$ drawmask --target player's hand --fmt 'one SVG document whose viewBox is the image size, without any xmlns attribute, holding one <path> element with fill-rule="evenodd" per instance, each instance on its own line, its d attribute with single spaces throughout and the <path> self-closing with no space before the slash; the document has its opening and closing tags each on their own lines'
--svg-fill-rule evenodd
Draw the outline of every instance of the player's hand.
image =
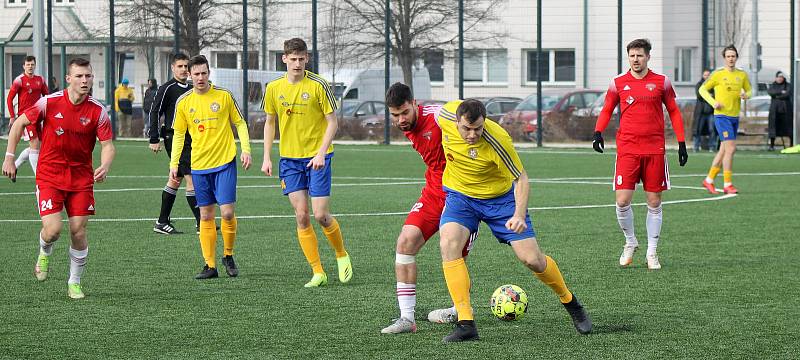
<svg viewBox="0 0 800 360">
<path fill-rule="evenodd" d="M 593 138 L 593 142 L 592 144 L 595 151 L 599 153 L 603 153 L 604 145 L 604 141 L 601 132 L 597 131 L 595 131 Z"/>
<path fill-rule="evenodd" d="M 715 102 L 714 108 L 717 109 L 722 109 L 723 107 L 723 105 L 719 102 Z"/>
<path fill-rule="evenodd" d="M 241 157 L 242 166 L 246 171 L 250 168 L 252 161 L 252 157 L 250 153 L 242 152 Z"/>
<path fill-rule="evenodd" d="M 688 159 L 688 153 L 687 151 L 685 142 L 679 142 L 679 148 L 678 152 L 679 160 L 679 165 L 682 167 L 687 163 Z"/>
<path fill-rule="evenodd" d="M 272 166 L 271 159 L 267 158 L 265 158 L 262 165 L 261 171 L 267 176 L 272 176 Z"/>
<path fill-rule="evenodd" d="M 178 169 L 176 168 L 170 168 L 169 175 L 169 179 L 174 182 L 179 183 L 178 174 Z"/>
<path fill-rule="evenodd" d="M 15 122 L 16 117 L 15 116 L 11 116 L 13 117 L 10 117 L 9 124 L 13 124 L 14 120 Z"/>
<path fill-rule="evenodd" d="M 149 144 L 149 149 L 155 153 L 157 153 L 162 150 L 160 142 L 159 143 L 153 144 Z"/>
<path fill-rule="evenodd" d="M 9 177 L 12 182 L 16 182 L 16 178 L 17 170 L 14 160 L 14 158 L 10 156 L 6 156 L 4 160 L 2 168 L 3 176 Z"/>
<path fill-rule="evenodd" d="M 106 179 L 108 171 L 108 167 L 101 165 L 101 166 L 94 170 L 94 181 L 97 183 L 102 183 Z"/>
<path fill-rule="evenodd" d="M 745 100 L 749 98 L 746 93 L 741 93 L 740 96 L 741 99 Z"/>
<path fill-rule="evenodd" d="M 312 158 L 309 162 L 307 166 L 307 167 L 311 167 L 313 170 L 317 170 L 322 169 L 325 165 L 325 160 L 324 155 L 318 154 Z"/>
<path fill-rule="evenodd" d="M 524 217 L 512 216 L 506 223 L 506 228 L 518 234 L 522 232 L 527 229 L 527 225 Z"/>
</svg>

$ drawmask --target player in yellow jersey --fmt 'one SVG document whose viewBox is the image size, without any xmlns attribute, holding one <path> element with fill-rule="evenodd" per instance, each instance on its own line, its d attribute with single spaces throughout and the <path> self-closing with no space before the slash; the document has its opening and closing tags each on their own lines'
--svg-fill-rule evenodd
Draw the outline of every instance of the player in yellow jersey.
<svg viewBox="0 0 800 360">
<path fill-rule="evenodd" d="M 172 153 L 170 164 L 170 179 L 178 181 L 178 168 L 187 130 L 192 138 L 191 149 L 191 167 L 200 214 L 200 242 L 205 265 L 195 279 L 206 279 L 219 277 L 216 267 L 216 246 L 217 238 L 215 222 L 215 204 L 219 204 L 221 216 L 221 231 L 224 243 L 224 254 L 222 262 L 229 277 L 237 277 L 239 270 L 233 259 L 233 250 L 237 232 L 237 221 L 235 215 L 236 187 L 237 181 L 236 159 L 237 149 L 231 125 L 236 127 L 242 150 L 240 158 L 244 169 L 248 169 L 252 162 L 247 125 L 234 98 L 228 90 L 211 85 L 209 81 L 210 72 L 207 59 L 200 54 L 191 58 L 189 62 L 190 75 L 194 86 L 193 90 L 183 94 L 176 103 L 175 115 L 172 126 L 174 131 Z"/>
<path fill-rule="evenodd" d="M 724 184 L 723 191 L 727 194 L 739 192 L 732 184 L 732 171 L 733 157 L 736 150 L 735 142 L 739 124 L 740 99 L 748 99 L 751 95 L 751 88 L 747 73 L 735 67 L 738 57 L 738 52 L 735 46 L 729 45 L 723 49 L 722 53 L 725 62 L 725 66 L 714 71 L 711 75 L 699 89 L 700 94 L 714 109 L 715 124 L 721 143 L 719 150 L 714 158 L 708 175 L 702 185 L 712 194 L 718 193 L 713 183 L 715 177 L 721 169 L 723 170 Z M 715 92 L 713 97 L 709 92 L 712 88 Z"/>
<path fill-rule="evenodd" d="M 275 137 L 275 118 L 279 120 L 280 137 L 279 152 L 280 156 L 279 173 L 283 194 L 287 196 L 295 211 L 298 239 L 302 250 L 313 272 L 312 278 L 303 286 L 308 287 L 319 287 L 327 284 L 327 276 L 321 263 L 316 234 L 310 222 L 309 196 L 314 217 L 323 228 L 323 232 L 336 253 L 339 280 L 343 283 L 349 282 L 352 277 L 352 267 L 350 257 L 345 248 L 342 234 L 338 223 L 328 210 L 331 185 L 331 164 L 333 156 L 332 142 L 338 126 L 335 111 L 337 107 L 333 93 L 327 82 L 317 74 L 305 70 L 309 57 L 307 46 L 302 39 L 294 38 L 285 41 L 282 59 L 287 66 L 287 72 L 285 76 L 267 84 L 262 107 L 267 115 L 264 130 L 264 156 L 262 171 L 268 176 L 272 176 L 273 168 L 271 158 L 272 143 Z"/>
<path fill-rule="evenodd" d="M 452 333 L 444 338 L 443 342 L 458 342 L 478 339 L 469 294 L 470 278 L 462 253 L 470 234 L 477 231 L 480 220 L 487 224 L 499 242 L 510 245 L 519 260 L 532 271 L 534 275 L 554 291 L 569 314 L 577 331 L 583 335 L 591 332 L 592 322 L 579 300 L 569 290 L 555 261 L 540 250 L 527 209 L 529 190 L 528 177 L 514 148 L 509 134 L 499 125 L 486 117 L 486 109 L 480 101 L 470 99 L 463 101 L 454 101 L 444 105 L 436 118 L 442 130 L 442 143 L 446 159 L 443 184 L 446 194 L 445 207 L 440 220 L 440 242 L 444 274 L 448 289 L 457 311 L 458 320 Z"/>
</svg>

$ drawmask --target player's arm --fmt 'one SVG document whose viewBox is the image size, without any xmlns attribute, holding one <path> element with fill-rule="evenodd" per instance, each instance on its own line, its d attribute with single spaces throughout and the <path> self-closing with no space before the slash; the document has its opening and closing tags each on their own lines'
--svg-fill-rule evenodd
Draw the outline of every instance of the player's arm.
<svg viewBox="0 0 800 360">
<path fill-rule="evenodd" d="M 50 92 L 49 88 L 46 81 L 43 78 L 42 87 L 43 85 L 42 95 L 48 95 Z"/>
<path fill-rule="evenodd" d="M 176 106 L 172 127 L 174 132 L 172 140 L 172 151 L 170 159 L 170 179 L 177 182 L 178 181 L 177 170 L 182 153 L 185 141 L 185 136 L 188 126 L 185 113 L 181 107 L 180 100 Z"/>
<path fill-rule="evenodd" d="M 595 128 L 595 131 L 593 135 L 593 149 L 601 154 L 604 149 L 604 141 L 602 137 L 602 133 L 608 125 L 613 114 L 614 108 L 616 108 L 619 103 L 619 95 L 616 89 L 616 84 L 613 78 L 606 93 L 603 107 L 598 117 Z"/>
<path fill-rule="evenodd" d="M 699 89 L 698 92 L 705 101 L 715 109 L 722 109 L 722 104 L 714 99 L 714 97 L 710 94 L 709 90 L 714 88 L 717 84 L 716 78 L 713 73 L 703 84 Z"/>
<path fill-rule="evenodd" d="M 246 171 L 250 167 L 252 160 L 251 153 L 251 149 L 249 141 L 249 135 L 248 126 L 242 115 L 237 103 L 232 97 L 228 97 L 231 104 L 230 114 L 229 118 L 234 126 L 236 127 L 242 150 L 241 157 L 242 166 Z"/>
<path fill-rule="evenodd" d="M 115 147 L 111 139 L 109 139 L 104 141 L 100 141 L 101 147 L 101 163 L 99 167 L 95 169 L 94 174 L 94 181 L 98 183 L 103 182 L 106 178 L 116 153 Z"/>
<path fill-rule="evenodd" d="M 514 148 L 511 137 L 506 132 L 498 133 L 489 133 L 486 129 L 483 136 L 494 138 L 492 146 L 497 154 L 497 161 L 500 169 L 508 174 L 514 180 L 515 213 L 506 223 L 506 228 L 519 234 L 527 228 L 526 220 L 529 191 L 529 183 L 528 178 L 517 152 Z"/>
<path fill-rule="evenodd" d="M 160 150 L 159 125 L 159 120 L 163 113 L 163 103 L 167 87 L 169 86 L 162 86 L 157 89 L 156 95 L 150 109 L 151 111 L 148 114 L 148 120 L 150 124 L 148 133 L 149 139 L 150 149 L 156 152 Z M 157 111 L 152 111 L 154 108 Z"/>
<path fill-rule="evenodd" d="M 515 208 L 514 216 L 506 222 L 506 227 L 510 230 L 520 233 L 526 229 L 527 225 L 525 221 L 527 212 L 527 207 L 530 189 L 529 180 L 526 171 L 522 169 L 519 177 L 514 182 L 515 186 L 514 190 Z"/>
<path fill-rule="evenodd" d="M 676 96 L 675 92 L 668 78 L 665 77 L 665 88 L 662 97 L 662 101 L 665 105 L 669 114 L 673 129 L 675 132 L 677 140 L 679 144 L 679 162 L 680 166 L 684 166 L 688 160 L 688 153 L 686 149 L 685 140 L 684 125 L 681 112 L 675 100 Z"/>
<path fill-rule="evenodd" d="M 6 101 L 7 103 L 7 109 L 9 109 L 10 119 L 12 123 L 15 119 L 15 115 L 13 103 L 14 98 L 16 97 L 18 92 L 19 87 L 17 80 L 13 81 Z"/>
<path fill-rule="evenodd" d="M 273 90 L 268 83 L 265 87 L 264 96 L 262 100 L 262 109 L 266 115 L 263 138 L 264 140 L 264 154 L 261 171 L 267 176 L 272 176 L 271 150 L 275 136 L 275 123 L 277 120 L 275 106 L 272 100 L 274 99 Z"/>
<path fill-rule="evenodd" d="M 743 88 L 744 92 L 741 96 L 742 99 L 749 99 L 752 95 L 752 91 L 751 86 L 748 75 L 745 72 L 743 83 Z"/>
<path fill-rule="evenodd" d="M 325 157 L 327 150 L 331 145 L 338 128 L 338 120 L 334 112 L 330 112 L 325 115 L 325 119 L 327 123 L 327 127 L 320 148 L 314 158 L 313 157 L 307 166 L 315 170 L 318 170 L 323 168 L 325 164 Z"/>
<path fill-rule="evenodd" d="M 30 124 L 30 122 L 25 114 L 21 114 L 13 123 L 9 132 L 6 152 L 2 168 L 3 172 L 3 176 L 8 176 L 14 183 L 16 180 L 16 175 L 17 169 L 14 161 L 16 148 L 21 138 L 24 128 Z"/>
</svg>

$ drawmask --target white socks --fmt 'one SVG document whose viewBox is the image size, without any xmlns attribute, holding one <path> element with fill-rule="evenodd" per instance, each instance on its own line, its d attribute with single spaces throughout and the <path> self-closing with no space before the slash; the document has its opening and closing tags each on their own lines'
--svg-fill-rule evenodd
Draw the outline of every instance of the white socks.
<svg viewBox="0 0 800 360">
<path fill-rule="evenodd" d="M 67 284 L 76 284 L 80 283 L 80 279 L 83 273 L 86 260 L 88 253 L 88 248 L 83 250 L 75 250 L 70 246 L 69 252 L 70 262 L 70 276 Z"/>
<path fill-rule="evenodd" d="M 31 167 L 35 176 L 36 174 L 38 162 L 40 151 L 38 150 L 32 150 L 32 148 L 29 152 L 29 159 Z"/>
<path fill-rule="evenodd" d="M 416 289 L 416 284 L 411 284 L 400 282 L 396 282 L 397 290 L 397 295 L 400 311 L 401 312 L 400 317 L 415 322 Z"/>
<path fill-rule="evenodd" d="M 663 214 L 661 204 L 655 208 L 648 206 L 648 210 L 646 218 L 646 223 L 648 238 L 647 257 L 656 254 L 656 251 L 662 226 Z"/>
<path fill-rule="evenodd" d="M 40 242 L 40 253 L 45 255 L 48 256 L 52 255 L 54 242 L 49 244 L 44 241 L 40 232 L 39 244 Z"/>
<path fill-rule="evenodd" d="M 30 148 L 25 148 L 20 154 L 18 158 L 17 158 L 15 162 L 15 166 L 18 168 L 26 161 L 27 161 L 29 156 L 30 150 Z"/>
<path fill-rule="evenodd" d="M 619 207 L 617 204 L 616 209 L 616 213 L 619 225 L 623 232 L 625 236 L 626 240 L 626 245 L 632 245 L 637 246 L 638 242 L 635 236 L 634 229 L 634 216 L 633 211 L 630 204 L 624 207 Z"/>
</svg>

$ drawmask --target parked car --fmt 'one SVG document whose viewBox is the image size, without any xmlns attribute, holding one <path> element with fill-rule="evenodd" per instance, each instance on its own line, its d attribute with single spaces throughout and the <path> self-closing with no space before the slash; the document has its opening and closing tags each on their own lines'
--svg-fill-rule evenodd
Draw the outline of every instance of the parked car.
<svg viewBox="0 0 800 360">
<path fill-rule="evenodd" d="M 346 99 L 341 101 L 341 105 L 336 113 L 339 123 L 340 135 L 348 136 L 355 140 L 362 140 L 374 135 L 376 132 L 373 128 L 377 126 L 382 126 L 384 121 L 385 106 L 383 102 L 379 101 L 363 101 Z"/>
<path fill-rule="evenodd" d="M 486 108 L 487 113 L 487 117 L 498 122 L 507 112 L 514 110 L 518 106 L 522 99 L 514 97 L 477 97 L 473 99 L 481 101 Z"/>
<path fill-rule="evenodd" d="M 569 131 L 573 139 L 585 141 L 591 140 L 593 135 L 597 120 L 603 108 L 605 102 L 606 92 L 602 92 L 594 101 L 585 108 L 576 110 L 570 115 L 569 122 Z M 619 123 L 619 116 L 618 107 L 615 106 L 608 126 L 604 132 L 604 136 L 611 139 L 615 138 L 616 133 Z"/>
<path fill-rule="evenodd" d="M 569 126 L 569 117 L 574 111 L 586 108 L 595 101 L 604 92 L 601 90 L 579 89 L 571 90 L 552 90 L 543 92 L 542 97 L 543 128 L 544 136 L 551 140 L 563 140 L 571 138 Z M 537 132 L 537 94 L 532 94 L 527 97 L 513 110 L 509 112 L 502 118 L 501 123 L 516 140 L 534 140 Z"/>
</svg>

